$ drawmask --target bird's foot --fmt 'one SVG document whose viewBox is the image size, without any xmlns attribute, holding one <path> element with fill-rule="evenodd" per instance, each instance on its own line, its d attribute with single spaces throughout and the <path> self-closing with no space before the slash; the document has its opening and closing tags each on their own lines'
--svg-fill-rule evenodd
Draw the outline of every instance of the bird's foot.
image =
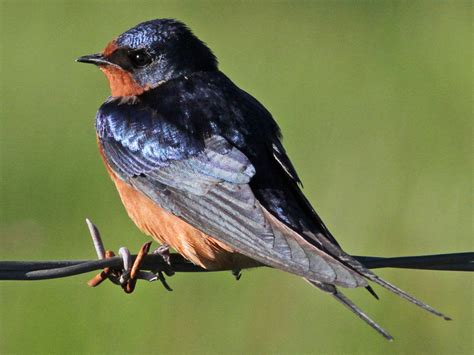
<svg viewBox="0 0 474 355">
<path fill-rule="evenodd" d="M 156 249 L 151 253 L 156 255 L 160 255 L 169 267 L 170 268 L 168 268 L 164 270 L 157 270 L 155 271 L 158 278 L 162 284 L 168 291 L 172 291 L 172 289 L 167 282 L 165 277 L 164 274 L 168 276 L 173 276 L 174 272 L 171 267 L 171 259 L 170 255 L 169 246 L 168 244 L 163 244 Z"/>
<path fill-rule="evenodd" d="M 171 266 L 171 262 L 169 249 L 169 245 L 167 244 L 162 244 L 151 253 L 156 254 L 157 254 L 161 256 L 166 263 L 170 266 Z"/>
</svg>

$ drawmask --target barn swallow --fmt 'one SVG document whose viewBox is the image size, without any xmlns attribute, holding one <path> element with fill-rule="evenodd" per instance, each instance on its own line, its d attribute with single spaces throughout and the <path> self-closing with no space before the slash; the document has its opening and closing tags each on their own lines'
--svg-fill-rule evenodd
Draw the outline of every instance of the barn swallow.
<svg viewBox="0 0 474 355">
<path fill-rule="evenodd" d="M 441 313 L 379 277 L 343 250 L 303 194 L 300 180 L 282 144 L 280 129 L 267 109 L 253 97 L 238 87 L 219 70 L 216 58 L 210 49 L 181 22 L 171 19 L 158 19 L 139 24 L 112 40 L 101 53 L 79 57 L 77 61 L 96 65 L 107 77 L 112 94 L 100 108 L 96 116 L 96 128 L 99 151 L 129 215 L 139 229 L 159 242 L 173 248 L 193 263 L 210 270 L 238 270 L 265 265 L 300 276 L 316 287 L 332 295 L 387 339 L 393 338 L 340 292 L 339 287 L 364 287 L 376 296 L 368 282 L 377 284 L 435 315 L 450 319 Z"/>
</svg>

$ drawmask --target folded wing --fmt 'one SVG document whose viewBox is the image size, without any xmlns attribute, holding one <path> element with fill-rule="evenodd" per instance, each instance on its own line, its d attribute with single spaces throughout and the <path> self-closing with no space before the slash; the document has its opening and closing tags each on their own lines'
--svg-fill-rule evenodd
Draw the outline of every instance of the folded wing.
<svg viewBox="0 0 474 355">
<path fill-rule="evenodd" d="M 304 277 L 308 279 L 348 287 L 366 286 L 367 282 L 363 277 L 328 254 L 318 249 L 278 220 L 262 207 L 249 186 L 249 181 L 256 172 L 247 157 L 220 136 L 214 136 L 205 140 L 204 150 L 194 156 L 185 159 L 167 162 L 165 166 L 156 164 L 154 169 L 150 169 L 154 159 L 142 150 L 133 152 L 125 147 L 119 142 L 105 139 L 103 143 L 104 151 L 110 164 L 123 180 L 130 184 L 150 198 L 161 207 L 179 217 L 198 229 L 224 243 L 241 253 L 260 262 Z"/>
</svg>

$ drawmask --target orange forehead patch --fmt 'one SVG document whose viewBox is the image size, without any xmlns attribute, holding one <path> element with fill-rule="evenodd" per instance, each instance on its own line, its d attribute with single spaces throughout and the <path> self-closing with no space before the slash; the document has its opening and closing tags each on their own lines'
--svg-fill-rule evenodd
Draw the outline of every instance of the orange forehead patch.
<svg viewBox="0 0 474 355">
<path fill-rule="evenodd" d="M 111 95 L 115 97 L 128 96 L 133 96 L 142 94 L 146 90 L 135 82 L 130 74 L 123 70 L 119 68 L 110 65 L 108 66 L 101 66 L 100 69 L 106 76 L 108 80 L 111 91 Z"/>
<path fill-rule="evenodd" d="M 109 42 L 103 51 L 103 53 L 101 53 L 105 56 L 108 56 L 114 52 L 118 47 L 115 41 L 116 40 L 111 40 L 113 41 Z"/>
</svg>

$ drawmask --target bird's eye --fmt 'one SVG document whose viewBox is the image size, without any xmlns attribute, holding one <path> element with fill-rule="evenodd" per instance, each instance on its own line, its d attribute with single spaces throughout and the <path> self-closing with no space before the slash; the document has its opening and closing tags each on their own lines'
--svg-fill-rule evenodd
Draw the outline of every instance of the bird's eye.
<svg viewBox="0 0 474 355">
<path fill-rule="evenodd" d="M 133 66 L 139 68 L 139 67 L 143 67 L 151 63 L 152 59 L 148 53 L 144 50 L 137 50 L 129 53 L 129 58 Z"/>
</svg>

